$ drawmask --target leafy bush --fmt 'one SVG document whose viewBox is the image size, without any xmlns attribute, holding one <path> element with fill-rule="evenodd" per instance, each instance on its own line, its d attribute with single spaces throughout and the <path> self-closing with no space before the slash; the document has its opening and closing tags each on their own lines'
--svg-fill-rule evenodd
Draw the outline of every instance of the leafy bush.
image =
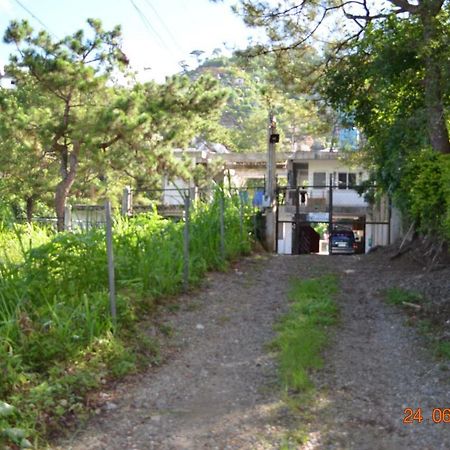
<svg viewBox="0 0 450 450">
<path fill-rule="evenodd" d="M 12 444 L 16 448 L 20 448 L 20 449 L 32 447 L 31 443 L 26 439 L 26 435 L 25 431 L 19 428 L 14 428 L 10 426 L 11 417 L 15 415 L 16 409 L 11 405 L 5 402 L 0 401 L 0 444 L 3 448 L 4 445 L 8 445 Z"/>
<path fill-rule="evenodd" d="M 429 149 L 425 149 L 417 153 L 408 160 L 403 172 L 399 189 L 396 194 L 401 203 L 403 210 L 416 224 L 418 229 L 424 234 L 436 234 L 441 237 L 450 239 L 450 157 Z"/>
<path fill-rule="evenodd" d="M 31 224 L 16 224 L 10 225 L 0 221 L 0 264 L 11 263 L 18 263 L 23 261 L 28 251 L 33 248 L 41 245 L 49 241 L 54 234 L 54 233 L 50 228 Z"/>
</svg>

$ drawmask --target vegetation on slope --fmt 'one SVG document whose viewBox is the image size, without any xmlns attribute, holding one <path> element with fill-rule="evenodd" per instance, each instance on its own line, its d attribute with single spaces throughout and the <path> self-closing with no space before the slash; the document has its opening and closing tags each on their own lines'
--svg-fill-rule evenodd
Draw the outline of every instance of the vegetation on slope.
<svg viewBox="0 0 450 450">
<path fill-rule="evenodd" d="M 267 150 L 267 127 L 269 110 L 274 113 L 281 138 L 278 148 L 281 151 L 291 151 L 311 136 L 315 138 L 315 146 L 323 148 L 330 145 L 333 138 L 333 113 L 318 96 L 314 96 L 311 92 L 303 91 L 292 84 L 288 87 L 284 84 L 275 55 L 269 54 L 248 58 L 237 55 L 230 57 L 219 56 L 208 58 L 194 70 L 186 72 L 193 80 L 202 75 L 209 75 L 215 78 L 229 93 L 227 101 L 221 111 L 220 122 L 216 128 L 218 138 L 232 150 L 239 152 L 261 152 Z M 298 55 L 297 67 L 304 65 L 304 73 L 310 68 L 313 61 L 320 57 L 312 50 L 307 54 Z"/>
<path fill-rule="evenodd" d="M 27 246 L 22 248 L 20 244 L 10 245 L 0 264 L 0 390 L 0 399 L 16 409 L 7 409 L 8 415 L 0 418 L 0 442 L 17 443 L 8 430 L 20 429 L 38 445 L 41 438 L 58 431 L 62 425 L 70 426 L 75 417 L 86 415 L 86 396 L 89 391 L 114 378 L 136 370 L 142 363 L 152 361 L 158 363 L 158 345 L 139 330 L 138 322 L 152 312 L 161 298 L 179 292 L 183 286 L 183 237 L 184 223 L 164 219 L 154 214 L 117 221 L 114 230 L 115 267 L 118 292 L 117 305 L 118 317 L 116 326 L 112 323 L 109 311 L 105 234 L 104 229 L 95 229 L 85 233 L 71 233 L 47 234 L 36 228 L 27 235 L 16 229 L 15 241 L 21 239 Z M 219 199 L 208 205 L 198 204 L 191 217 L 190 283 L 198 283 L 206 270 L 223 268 L 226 264 L 220 252 Z M 234 258 L 250 250 L 249 216 L 247 211 L 241 235 L 239 199 L 227 198 L 225 211 L 225 250 L 227 258 Z M 11 240 L 12 231 L 5 229 L 0 236 Z M 17 253 L 18 246 L 22 251 L 20 260 Z M 33 248 L 27 247 L 29 238 Z"/>
</svg>

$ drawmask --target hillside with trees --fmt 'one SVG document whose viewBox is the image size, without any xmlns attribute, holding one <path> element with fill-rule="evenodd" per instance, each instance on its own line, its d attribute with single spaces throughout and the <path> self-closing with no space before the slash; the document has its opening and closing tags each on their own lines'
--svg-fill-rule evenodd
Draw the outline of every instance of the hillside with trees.
<svg viewBox="0 0 450 450">
<path fill-rule="evenodd" d="M 282 151 L 296 151 L 313 137 L 316 148 L 324 148 L 330 146 L 334 137 L 333 128 L 338 122 L 338 117 L 317 92 L 287 81 L 287 75 L 279 72 L 279 63 L 274 54 L 268 54 L 249 57 L 238 54 L 230 57 L 216 55 L 206 59 L 194 70 L 186 71 L 192 79 L 207 74 L 215 78 L 229 93 L 228 100 L 222 111 L 217 130 L 219 140 L 228 146 L 234 152 L 261 152 L 267 150 L 267 124 L 269 111 L 274 112 L 281 137 L 279 148 Z M 297 70 L 302 66 L 303 76 L 313 67 L 313 62 L 321 58 L 311 49 L 308 55 L 299 55 Z M 285 67 L 286 72 L 294 73 L 292 67 Z"/>
</svg>

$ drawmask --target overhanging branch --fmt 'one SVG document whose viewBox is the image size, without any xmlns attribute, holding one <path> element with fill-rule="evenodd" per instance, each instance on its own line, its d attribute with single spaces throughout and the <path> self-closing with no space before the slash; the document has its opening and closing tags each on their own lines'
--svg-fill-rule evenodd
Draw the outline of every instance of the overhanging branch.
<svg viewBox="0 0 450 450">
<path fill-rule="evenodd" d="M 410 4 L 408 0 L 389 0 L 389 1 L 400 9 L 396 12 L 399 13 L 404 12 L 408 12 L 412 14 L 416 14 L 419 10 L 419 6 L 417 5 Z"/>
</svg>

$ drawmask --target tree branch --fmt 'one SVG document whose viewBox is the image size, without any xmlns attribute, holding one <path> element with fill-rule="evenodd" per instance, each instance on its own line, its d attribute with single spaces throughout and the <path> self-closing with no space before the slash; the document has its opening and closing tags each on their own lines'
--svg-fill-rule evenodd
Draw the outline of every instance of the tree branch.
<svg viewBox="0 0 450 450">
<path fill-rule="evenodd" d="M 399 10 L 395 13 L 408 12 L 412 14 L 416 14 L 419 10 L 420 9 L 419 5 L 416 5 L 410 4 L 408 0 L 389 0 L 390 2 L 399 8 Z"/>
<path fill-rule="evenodd" d="M 303 9 L 305 5 L 307 0 L 303 0 L 300 5 L 295 5 L 282 11 L 278 10 L 279 11 L 273 11 L 269 14 L 263 16 L 263 19 L 271 20 L 276 18 L 290 15 L 295 14 Z M 294 13 L 292 12 L 295 11 Z"/>
<path fill-rule="evenodd" d="M 367 22 L 383 18 L 388 18 L 392 14 L 386 14 L 382 13 L 373 15 L 368 14 L 366 15 L 357 15 L 349 13 L 348 13 L 344 10 L 343 10 L 346 17 L 346 18 L 354 20 L 361 28 L 361 25 L 356 21 L 361 20 L 363 20 Z"/>
<path fill-rule="evenodd" d="M 123 134 L 122 133 L 118 133 L 117 135 L 108 141 L 99 144 L 99 148 L 103 150 L 105 150 L 109 147 L 123 138 Z"/>
</svg>

